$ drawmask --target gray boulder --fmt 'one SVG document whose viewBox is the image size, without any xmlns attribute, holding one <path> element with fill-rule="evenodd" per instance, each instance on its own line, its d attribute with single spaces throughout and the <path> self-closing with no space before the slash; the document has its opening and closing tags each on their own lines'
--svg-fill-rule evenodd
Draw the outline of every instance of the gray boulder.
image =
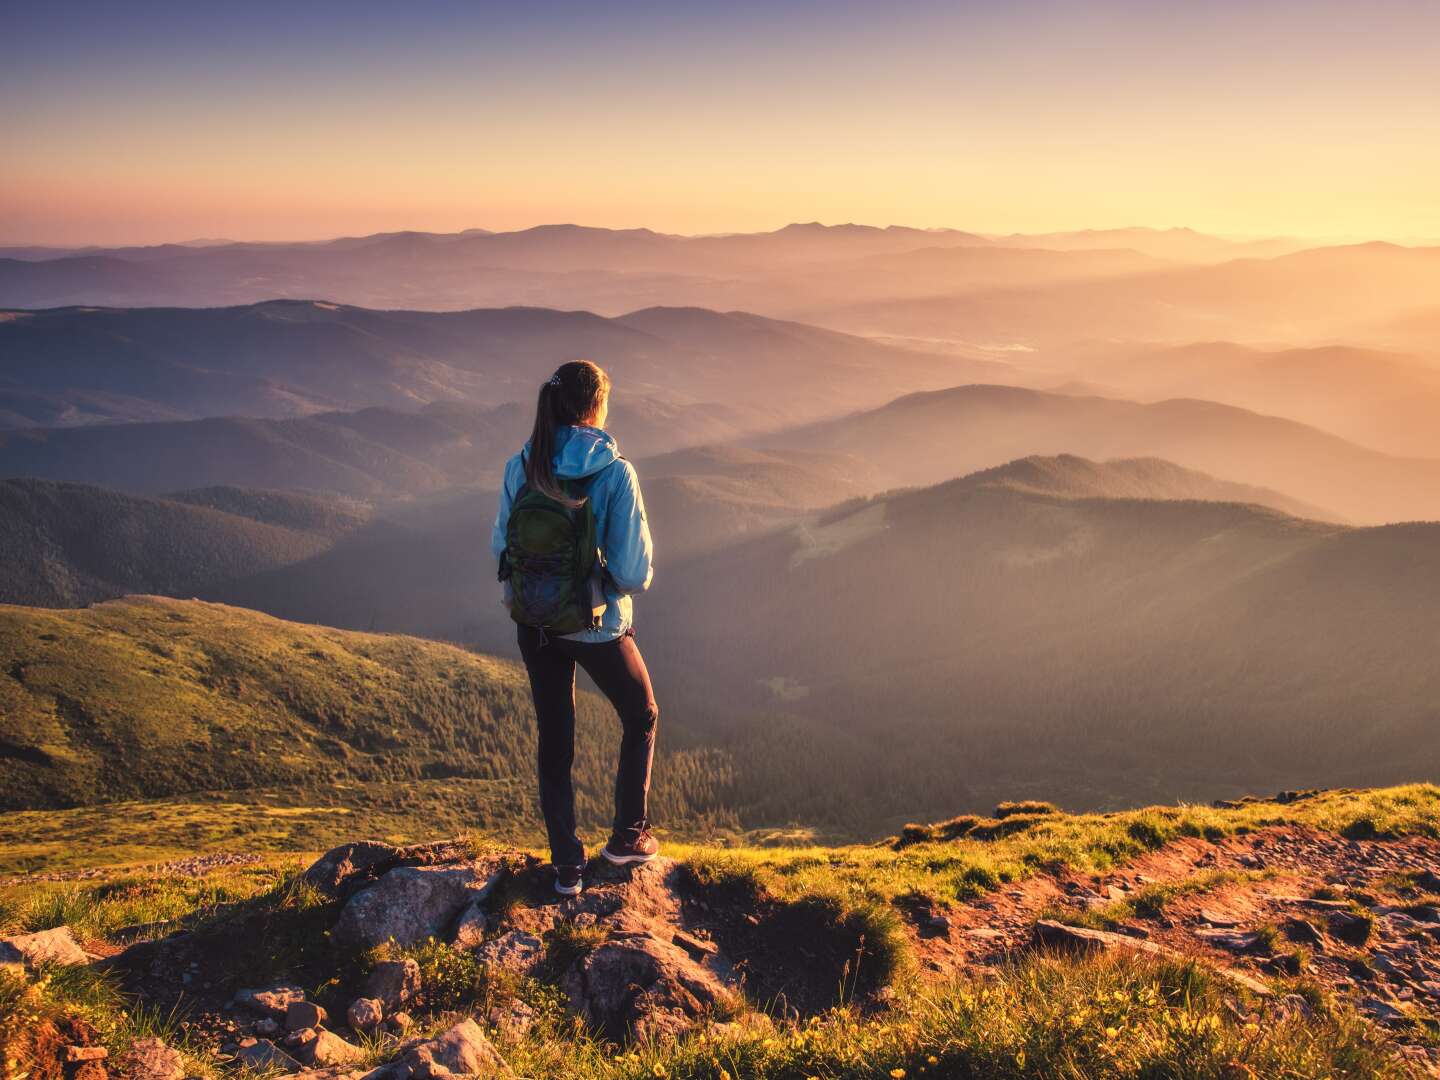
<svg viewBox="0 0 1440 1080">
<path fill-rule="evenodd" d="M 334 1068 L 356 1064 L 364 1060 L 365 1054 L 361 1049 L 328 1030 L 307 1029 L 296 1034 L 302 1037 L 297 1038 L 293 1045 L 287 1044 L 293 1054 L 306 1065 L 317 1068 Z"/>
<path fill-rule="evenodd" d="M 389 941 L 405 946 L 445 934 L 462 910 L 489 895 L 503 875 L 503 869 L 497 862 L 475 861 L 456 865 L 434 866 L 401 866 L 387 872 L 377 883 L 355 894 L 346 904 L 333 931 L 333 939 L 343 947 L 371 948 Z"/>
<path fill-rule="evenodd" d="M 33 933 L 8 937 L 0 941 L 0 964 L 22 964 L 31 968 L 44 964 L 69 966 L 87 963 L 89 958 L 74 937 L 68 925 Z"/>
<path fill-rule="evenodd" d="M 373 881 L 390 869 L 398 865 L 401 858 L 401 849 L 378 841 L 359 841 L 342 845 L 328 851 L 305 871 L 303 879 L 309 884 L 332 898 L 340 898 Z"/>
<path fill-rule="evenodd" d="M 618 1042 L 629 1035 L 641 1040 L 677 1035 L 717 1011 L 729 1010 L 737 1003 L 733 993 L 710 967 L 697 962 L 684 948 L 651 933 L 626 933 L 613 936 L 580 960 L 562 979 L 561 988 L 567 993 L 572 1009 Z"/>
<path fill-rule="evenodd" d="M 373 1032 L 383 1022 L 385 1014 L 382 1002 L 375 998 L 361 997 L 352 1002 L 347 1010 L 347 1021 L 352 1030 L 365 1033 Z"/>
</svg>

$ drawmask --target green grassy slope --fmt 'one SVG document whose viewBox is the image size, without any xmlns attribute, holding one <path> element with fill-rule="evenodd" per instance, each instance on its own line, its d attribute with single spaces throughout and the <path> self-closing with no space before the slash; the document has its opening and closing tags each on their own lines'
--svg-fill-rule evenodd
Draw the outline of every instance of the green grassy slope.
<svg viewBox="0 0 1440 1080">
<path fill-rule="evenodd" d="M 517 666 L 437 643 L 396 636 L 359 634 L 284 622 L 252 612 L 194 601 L 134 597 L 72 612 L 0 606 L 0 809 L 74 806 L 203 791 L 285 786 L 300 792 L 337 781 L 403 781 L 464 777 L 483 780 L 528 779 L 533 769 L 533 723 L 527 683 Z M 602 820 L 609 804 L 618 727 L 608 707 L 589 694 L 581 695 L 577 784 L 580 809 L 588 821 Z M 715 811 L 728 771 L 708 755 L 681 752 L 667 755 L 655 795 L 657 810 L 678 819 Z"/>
</svg>

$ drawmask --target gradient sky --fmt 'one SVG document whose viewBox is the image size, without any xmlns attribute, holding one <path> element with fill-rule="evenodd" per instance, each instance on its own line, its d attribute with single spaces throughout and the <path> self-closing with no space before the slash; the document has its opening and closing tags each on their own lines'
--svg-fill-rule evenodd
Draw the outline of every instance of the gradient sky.
<svg viewBox="0 0 1440 1080">
<path fill-rule="evenodd" d="M 1261 0 L 914 3 L 429 3 L 425 2 L 71 3 L 6 3 L 0 45 L 0 242 L 117 243 L 220 237 L 247 239 L 311 238 L 394 229 L 514 228 L 555 221 L 692 232 L 762 229 L 812 219 L 1027 231 L 1137 224 L 1183 225 L 1231 235 L 1440 237 L 1440 4 L 1431 0 Z"/>
</svg>

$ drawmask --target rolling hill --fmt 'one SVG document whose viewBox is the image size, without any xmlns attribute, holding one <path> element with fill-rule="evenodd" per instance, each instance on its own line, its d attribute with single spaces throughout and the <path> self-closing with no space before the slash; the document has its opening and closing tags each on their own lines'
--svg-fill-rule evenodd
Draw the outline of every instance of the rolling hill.
<svg viewBox="0 0 1440 1080">
<path fill-rule="evenodd" d="M 863 446 L 865 459 L 893 485 L 931 484 L 1027 455 L 1073 454 L 1091 458 L 1157 457 L 1222 478 L 1240 478 L 1359 522 L 1409 521 L 1440 518 L 1440 459 L 1394 457 L 1373 451 L 1300 423 L 1202 400 L 1171 400 L 1151 404 L 999 386 L 971 386 L 907 396 L 881 408 L 767 437 L 766 445 L 847 452 Z"/>
<path fill-rule="evenodd" d="M 71 612 L 0 605 L 0 808 L 7 810 L 88 805 L 127 798 L 155 798 L 195 792 L 285 786 L 296 792 L 341 781 L 369 782 L 451 778 L 527 781 L 533 770 L 533 721 L 527 681 L 515 665 L 436 643 L 403 637 L 358 634 L 279 621 L 257 613 L 194 601 L 133 597 Z M 579 804 L 588 821 L 609 820 L 618 727 L 607 707 L 586 693 L 580 699 L 582 763 L 576 773 Z M 678 818 L 713 811 L 726 778 L 722 762 L 675 748 L 678 738 L 667 747 L 654 794 L 658 810 Z"/>
<path fill-rule="evenodd" d="M 0 602 L 67 608 L 131 592 L 152 592 L 189 596 L 317 555 L 367 516 L 357 507 L 275 493 L 220 490 L 184 494 L 173 500 L 130 496 L 95 487 L 34 480 L 0 479 Z"/>
<path fill-rule="evenodd" d="M 744 714 L 789 716 L 810 727 L 814 756 L 840 742 L 869 741 L 871 758 L 902 762 L 917 803 L 947 774 L 983 799 L 1044 788 L 1079 806 L 1112 806 L 1160 797 L 1199 797 L 1201 791 L 1422 776 L 1440 765 L 1430 732 L 1440 677 L 1428 656 L 1440 624 L 1440 524 L 1356 528 L 1304 520 L 1253 504 L 1156 498 L 1185 490 L 1151 463 L 1104 465 L 1064 460 L 1019 462 L 945 484 L 848 503 L 794 528 L 691 561 L 677 571 L 684 586 L 647 597 L 641 621 L 653 670 L 664 671 L 675 706 L 717 740 Z M 771 767 L 737 752 L 737 767 L 746 774 Z M 836 782 L 864 786 L 864 773 Z"/>
</svg>

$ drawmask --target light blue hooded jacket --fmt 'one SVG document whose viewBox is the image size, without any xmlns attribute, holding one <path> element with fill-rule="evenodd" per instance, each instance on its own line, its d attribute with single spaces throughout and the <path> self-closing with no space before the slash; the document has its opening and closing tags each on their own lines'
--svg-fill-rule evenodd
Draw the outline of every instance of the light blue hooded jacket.
<svg viewBox="0 0 1440 1080">
<path fill-rule="evenodd" d="M 573 640 L 601 643 L 619 639 L 634 625 L 631 594 L 646 591 L 653 577 L 653 546 L 636 472 L 630 462 L 621 458 L 617 442 L 606 431 L 586 426 L 565 426 L 556 431 L 555 475 L 560 478 L 594 477 L 589 489 L 596 521 L 596 534 L 608 573 L 603 587 L 607 604 L 599 627 L 564 636 Z M 524 450 L 511 457 L 506 465 L 497 516 L 492 531 L 492 553 L 498 562 L 505 549 L 508 521 L 513 500 L 525 481 L 524 456 L 530 450 L 528 441 Z"/>
</svg>

